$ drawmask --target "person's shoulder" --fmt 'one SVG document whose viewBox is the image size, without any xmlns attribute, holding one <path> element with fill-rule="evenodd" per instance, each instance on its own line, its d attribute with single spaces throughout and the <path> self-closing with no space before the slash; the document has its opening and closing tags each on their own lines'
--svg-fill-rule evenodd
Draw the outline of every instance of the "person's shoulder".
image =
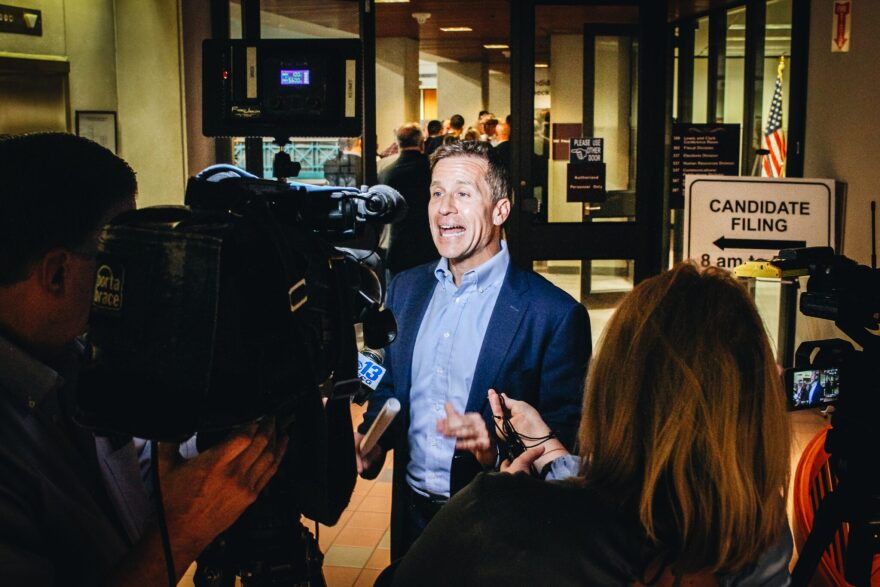
<svg viewBox="0 0 880 587">
<path fill-rule="evenodd" d="M 543 515 L 563 514 L 575 518 L 592 519 L 598 522 L 607 522 L 620 516 L 618 508 L 602 497 L 593 489 L 585 486 L 578 480 L 544 481 L 522 473 L 514 474 L 491 472 L 478 475 L 467 487 L 457 494 L 449 504 L 462 511 L 466 511 L 470 508 L 477 507 L 481 510 L 481 514 L 491 519 L 503 518 L 510 512 L 527 508 Z"/>
<path fill-rule="evenodd" d="M 402 271 L 394 276 L 389 287 L 390 288 L 406 287 L 418 282 L 435 279 L 434 271 L 437 266 L 438 260 L 433 260 L 428 262 L 406 270 Z"/>
<path fill-rule="evenodd" d="M 579 304 L 571 295 L 554 284 L 541 275 L 532 270 L 523 268 L 511 263 L 510 273 L 512 278 L 517 279 L 528 285 L 528 290 L 530 295 L 539 300 L 545 305 L 562 308 L 567 310 Z"/>
<path fill-rule="evenodd" d="M 378 172 L 377 177 L 379 184 L 388 185 L 392 179 L 395 174 L 395 169 L 397 165 L 397 161 L 389 164 Z"/>
<path fill-rule="evenodd" d="M 416 151 L 411 151 L 402 151 L 394 162 L 389 165 L 387 169 L 400 171 L 409 170 L 415 168 L 429 167 L 429 161 L 427 156 L 423 153 Z"/>
<path fill-rule="evenodd" d="M 569 480 L 559 482 L 542 480 L 523 473 L 513 474 L 494 472 L 480 473 L 461 493 L 471 492 L 471 497 L 502 499 L 506 497 L 517 496 L 532 498 L 551 495 L 561 496 L 578 496 L 577 499 L 581 500 L 593 495 L 596 491 L 584 487 L 580 482 Z"/>
</svg>

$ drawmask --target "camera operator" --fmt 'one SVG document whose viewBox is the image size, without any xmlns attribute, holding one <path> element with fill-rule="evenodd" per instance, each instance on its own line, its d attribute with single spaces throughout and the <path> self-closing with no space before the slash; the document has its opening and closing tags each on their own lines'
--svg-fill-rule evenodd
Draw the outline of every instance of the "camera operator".
<svg viewBox="0 0 880 587">
<path fill-rule="evenodd" d="M 97 437 L 73 423 L 73 395 L 84 347 L 78 338 L 86 329 L 94 283 L 98 230 L 114 216 L 134 208 L 135 175 L 126 163 L 98 144 L 64 133 L 45 133 L 0 139 L 0 267 L 0 574 L 8 584 L 155 585 L 168 582 L 160 535 L 140 478 L 136 450 L 130 438 Z M 287 438 L 276 435 L 274 420 L 267 419 L 235 432 L 223 442 L 184 463 L 175 445 L 160 445 L 158 464 L 167 524 L 177 579 L 215 536 L 232 524 L 257 496 L 275 472 L 286 450 Z"/>
<path fill-rule="evenodd" d="M 450 501 L 432 521 L 394 572 L 394 585 L 666 585 L 677 584 L 752 585 L 788 585 L 792 542 L 786 519 L 784 492 L 788 486 L 790 435 L 777 369 L 760 317 L 746 290 L 729 274 L 713 268 L 701 272 L 691 264 L 680 264 L 670 271 L 640 283 L 622 303 L 608 325 L 588 377 L 579 434 L 580 457 L 569 455 L 531 405 L 489 392 L 489 399 L 500 436 L 518 435 L 529 449 L 501 470 L 526 473 L 533 467 L 563 481 L 543 482 L 525 475 L 483 474 Z M 446 433 L 463 439 L 461 425 L 469 427 L 473 441 L 487 435 L 478 418 L 463 422 L 458 414 L 443 423 Z"/>
</svg>

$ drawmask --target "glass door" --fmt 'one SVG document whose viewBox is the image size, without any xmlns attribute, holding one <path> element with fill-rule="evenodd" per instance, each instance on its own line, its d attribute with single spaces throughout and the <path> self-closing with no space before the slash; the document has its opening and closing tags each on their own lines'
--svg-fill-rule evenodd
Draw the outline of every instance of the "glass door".
<svg viewBox="0 0 880 587">
<path fill-rule="evenodd" d="M 667 34 L 666 17 L 656 2 L 646 0 L 592 5 L 531 0 L 513 4 L 511 38 L 519 38 L 512 55 L 513 163 L 511 173 L 515 188 L 514 210 L 508 228 L 514 260 L 533 268 L 586 304 L 592 313 L 594 338 L 600 334 L 604 319 L 636 281 L 660 271 L 664 237 L 660 222 L 664 204 L 665 133 L 666 107 Z M 579 166 L 578 152 L 572 153 L 572 139 L 601 139 L 601 161 L 604 165 L 604 195 L 584 197 L 574 170 L 596 168 Z"/>
</svg>

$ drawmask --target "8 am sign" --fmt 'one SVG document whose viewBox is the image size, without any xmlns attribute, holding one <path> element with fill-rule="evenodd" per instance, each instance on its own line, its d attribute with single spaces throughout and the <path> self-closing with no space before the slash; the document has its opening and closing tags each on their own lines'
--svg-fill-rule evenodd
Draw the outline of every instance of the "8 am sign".
<svg viewBox="0 0 880 587">
<path fill-rule="evenodd" d="M 780 249 L 819 246 L 834 246 L 834 180 L 742 177 L 702 176 L 686 176 L 685 185 L 684 256 L 694 260 L 702 266 L 733 268 L 749 260 L 773 258 Z"/>
</svg>

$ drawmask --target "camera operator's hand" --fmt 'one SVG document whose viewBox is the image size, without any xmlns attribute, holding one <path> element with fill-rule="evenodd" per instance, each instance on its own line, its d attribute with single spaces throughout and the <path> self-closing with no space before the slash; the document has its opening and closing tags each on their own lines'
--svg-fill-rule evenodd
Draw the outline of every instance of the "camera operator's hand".
<svg viewBox="0 0 880 587">
<path fill-rule="evenodd" d="M 169 531 L 175 532 L 174 524 L 185 526 L 176 530 L 183 533 L 211 534 L 208 541 L 231 525 L 257 497 L 275 473 L 285 453 L 288 441 L 287 436 L 277 437 L 275 418 L 265 418 L 259 422 L 233 432 L 224 442 L 211 448 L 192 459 L 186 461 L 180 456 L 177 445 L 162 443 L 159 448 L 159 462 L 164 504 Z"/>
<path fill-rule="evenodd" d="M 385 453 L 377 442 L 368 453 L 362 453 L 360 446 L 364 435 L 355 432 L 354 437 L 357 472 L 362 478 L 370 480 L 376 478 L 381 471 L 384 461 Z"/>
<path fill-rule="evenodd" d="M 287 435 L 278 437 L 274 418 L 265 418 L 260 422 L 234 432 L 223 442 L 188 460 L 183 459 L 176 444 L 160 443 L 157 457 L 166 521 L 178 580 L 190 564 L 218 534 L 230 526 L 258 496 L 277 470 L 287 448 Z M 116 570 L 108 585 L 154 585 L 168 583 L 160 535 L 156 526 L 147 529 L 143 537 Z"/>
<path fill-rule="evenodd" d="M 455 448 L 459 450 L 468 450 L 473 454 L 479 463 L 485 467 L 494 466 L 497 454 L 494 442 L 490 436 L 483 417 L 480 413 L 472 412 L 461 414 L 456 411 L 450 402 L 445 403 L 446 418 L 437 421 L 437 430 L 445 436 L 457 438 Z"/>
</svg>

